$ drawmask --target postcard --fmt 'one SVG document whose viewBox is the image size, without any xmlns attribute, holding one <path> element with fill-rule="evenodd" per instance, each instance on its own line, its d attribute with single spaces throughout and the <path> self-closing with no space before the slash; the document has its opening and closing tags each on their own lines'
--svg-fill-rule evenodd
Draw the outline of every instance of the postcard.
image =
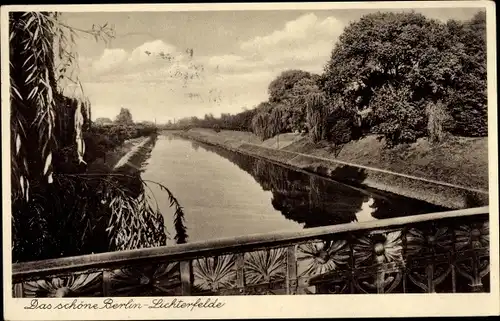
<svg viewBox="0 0 500 321">
<path fill-rule="evenodd" d="M 479 316 L 500 314 L 499 283 L 496 39 L 495 3 L 488 1 L 417 1 L 405 2 L 56 5 L 15 5 L 2 7 L 2 159 L 4 291 L 4 311 L 6 320 L 188 319 L 419 316 Z"/>
</svg>

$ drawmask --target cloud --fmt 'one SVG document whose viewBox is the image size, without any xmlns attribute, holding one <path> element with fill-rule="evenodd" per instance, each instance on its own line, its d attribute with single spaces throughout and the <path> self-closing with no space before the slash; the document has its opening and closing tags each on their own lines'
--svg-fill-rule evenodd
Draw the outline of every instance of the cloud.
<svg viewBox="0 0 500 321">
<path fill-rule="evenodd" d="M 121 49 L 105 49 L 103 53 L 98 60 L 93 63 L 92 68 L 97 71 L 104 72 L 112 69 L 124 63 L 128 58 L 128 54 L 125 50 Z"/>
<path fill-rule="evenodd" d="M 91 63 L 91 70 L 85 73 L 91 80 L 112 81 L 120 80 L 120 77 L 139 72 L 157 69 L 167 65 L 177 64 L 186 60 L 186 54 L 178 50 L 174 45 L 166 43 L 161 40 L 152 41 L 144 43 L 131 51 L 127 51 L 121 48 L 109 49 L 105 49 L 101 55 Z M 82 58 L 81 61 L 86 62 L 89 58 Z"/>
<path fill-rule="evenodd" d="M 159 39 L 145 43 L 131 50 L 117 49 L 106 49 L 91 65 L 90 72 L 86 71 L 89 96 L 94 107 L 93 113 L 94 117 L 113 117 L 122 105 L 128 107 L 136 119 L 151 119 L 155 117 L 169 119 L 173 117 L 201 116 L 209 112 L 239 112 L 243 106 L 251 107 L 267 99 L 267 85 L 285 69 L 299 69 L 320 73 L 333 48 L 333 43 L 343 30 L 343 25 L 333 17 L 322 19 L 313 14 L 307 14 L 287 23 L 281 28 L 266 35 L 255 37 L 241 43 L 238 51 L 211 56 L 193 55 Z"/>
<path fill-rule="evenodd" d="M 129 62 L 138 64 L 146 62 L 151 61 L 157 57 L 160 53 L 171 55 L 175 57 L 180 54 L 175 46 L 166 43 L 161 40 L 156 40 L 151 42 L 147 42 L 136 48 L 132 51 L 128 59 Z"/>
<path fill-rule="evenodd" d="M 230 54 L 229 55 L 213 56 L 208 58 L 208 65 L 211 67 L 215 68 L 222 65 L 232 64 L 232 65 L 241 63 L 245 61 L 246 60 L 242 56 Z"/>
<path fill-rule="evenodd" d="M 313 27 L 317 22 L 317 17 L 313 14 L 306 14 L 293 21 L 287 22 L 282 30 L 277 30 L 266 36 L 258 36 L 241 44 L 241 49 L 248 51 L 258 51 L 269 48 L 273 48 L 283 43 L 297 40 L 305 38 L 307 35 L 307 31 Z"/>
<path fill-rule="evenodd" d="M 282 29 L 276 30 L 267 35 L 259 36 L 241 43 L 240 48 L 248 56 L 260 59 L 263 63 L 263 65 L 281 67 L 291 66 L 298 67 L 297 64 L 304 67 L 310 71 L 320 72 L 323 65 L 328 59 L 333 48 L 334 43 L 343 31 L 345 26 L 342 22 L 333 17 L 328 17 L 324 19 L 320 19 L 313 13 L 303 15 L 294 20 L 287 22 Z"/>
<path fill-rule="evenodd" d="M 301 16 L 295 20 L 290 21 L 285 24 L 284 28 L 274 31 L 268 35 L 256 37 L 240 44 L 240 48 L 246 52 L 259 53 L 261 54 L 276 50 L 280 48 L 283 49 L 295 48 L 318 41 L 322 41 L 326 40 L 333 41 L 342 33 L 344 26 L 342 22 L 333 17 L 328 17 L 322 20 L 318 19 L 316 15 L 311 13 Z"/>
</svg>

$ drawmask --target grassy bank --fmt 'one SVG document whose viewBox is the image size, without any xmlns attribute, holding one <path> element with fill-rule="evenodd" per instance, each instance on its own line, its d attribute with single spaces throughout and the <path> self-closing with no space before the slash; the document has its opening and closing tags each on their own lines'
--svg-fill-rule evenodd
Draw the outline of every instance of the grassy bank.
<svg viewBox="0 0 500 321">
<path fill-rule="evenodd" d="M 413 144 L 385 150 L 383 143 L 372 136 L 347 144 L 340 150 L 322 143 L 314 144 L 298 134 L 285 134 L 263 141 L 251 133 L 245 132 L 222 131 L 218 133 L 207 129 L 192 129 L 182 134 L 186 137 L 226 147 L 255 156 L 261 157 L 327 176 L 354 185 L 360 185 L 387 191 L 452 208 L 460 208 L 484 205 L 488 203 L 488 175 L 487 138 L 453 138 L 440 145 L 433 146 L 425 140 L 420 140 Z"/>
<path fill-rule="evenodd" d="M 332 151 L 332 147 L 319 144 L 313 144 L 304 138 L 284 148 L 286 150 L 334 159 L 361 165 L 379 168 L 395 172 L 477 189 L 488 190 L 488 138 L 471 138 L 455 137 L 439 145 L 431 145 L 427 139 L 419 139 L 416 143 L 397 147 L 393 149 L 385 149 L 382 141 L 377 140 L 376 136 L 369 136 L 358 141 L 350 142 L 337 151 Z"/>
</svg>

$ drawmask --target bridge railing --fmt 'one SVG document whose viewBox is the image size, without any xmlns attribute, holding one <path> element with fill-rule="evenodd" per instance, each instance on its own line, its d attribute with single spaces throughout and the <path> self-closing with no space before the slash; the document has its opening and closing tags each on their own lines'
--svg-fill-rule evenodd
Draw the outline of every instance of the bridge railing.
<svg viewBox="0 0 500 321">
<path fill-rule="evenodd" d="M 298 294 L 331 293 L 421 293 L 489 292 L 489 235 L 488 206 L 470 209 L 427 214 L 358 223 L 306 229 L 301 231 L 254 235 L 235 238 L 162 247 L 115 252 L 13 264 L 13 297 L 90 297 L 210 295 Z"/>
</svg>

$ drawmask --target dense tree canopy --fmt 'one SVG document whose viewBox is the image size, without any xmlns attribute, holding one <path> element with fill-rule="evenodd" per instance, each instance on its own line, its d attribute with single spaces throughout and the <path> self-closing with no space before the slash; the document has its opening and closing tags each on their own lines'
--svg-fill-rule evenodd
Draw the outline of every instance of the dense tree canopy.
<svg viewBox="0 0 500 321">
<path fill-rule="evenodd" d="M 100 118 L 96 118 L 95 123 L 98 124 L 108 124 L 112 123 L 112 120 L 110 118 L 104 117 L 98 117 Z"/>
<path fill-rule="evenodd" d="M 452 21 L 444 24 L 416 13 L 376 13 L 367 15 L 347 27 L 334 48 L 325 69 L 324 88 L 330 97 L 341 96 L 346 107 L 355 110 L 370 109 L 374 111 L 374 131 L 390 139 L 392 143 L 409 142 L 426 135 L 425 115 L 426 105 L 440 101 L 444 103 L 446 112 L 451 114 L 455 121 L 450 130 L 456 133 L 471 136 L 485 134 L 472 126 L 485 128 L 486 115 L 485 96 L 485 51 L 484 32 L 484 14 L 479 14 L 469 22 L 463 23 Z M 471 52 L 470 44 L 475 52 Z M 403 101 L 400 94 L 405 95 Z"/>
<path fill-rule="evenodd" d="M 318 76 L 310 73 L 306 71 L 293 69 L 294 70 L 287 70 L 283 72 L 275 79 L 268 85 L 269 103 L 281 103 L 293 98 L 292 90 L 297 83 L 302 80 L 305 79 L 313 80 L 314 81 L 318 79 Z"/>
<path fill-rule="evenodd" d="M 486 61 L 486 17 L 484 11 L 480 11 L 469 21 L 450 20 L 444 23 L 414 12 L 368 14 L 347 26 L 333 48 L 322 75 L 316 75 L 307 71 L 295 69 L 282 71 L 268 86 L 268 99 L 249 111 L 233 115 L 226 114 L 218 118 L 207 118 L 197 121 L 195 125 L 240 130 L 251 130 L 263 139 L 284 132 L 306 132 L 313 141 L 325 139 L 338 145 L 371 133 L 385 139 L 387 146 L 413 142 L 420 137 L 429 137 L 431 141 L 442 141 L 448 133 L 461 136 L 487 136 Z"/>
<path fill-rule="evenodd" d="M 119 113 L 116 118 L 115 123 L 118 124 L 127 125 L 131 125 L 134 123 L 132 117 L 132 115 L 129 109 L 125 108 L 121 108 L 120 112 Z"/>
</svg>

